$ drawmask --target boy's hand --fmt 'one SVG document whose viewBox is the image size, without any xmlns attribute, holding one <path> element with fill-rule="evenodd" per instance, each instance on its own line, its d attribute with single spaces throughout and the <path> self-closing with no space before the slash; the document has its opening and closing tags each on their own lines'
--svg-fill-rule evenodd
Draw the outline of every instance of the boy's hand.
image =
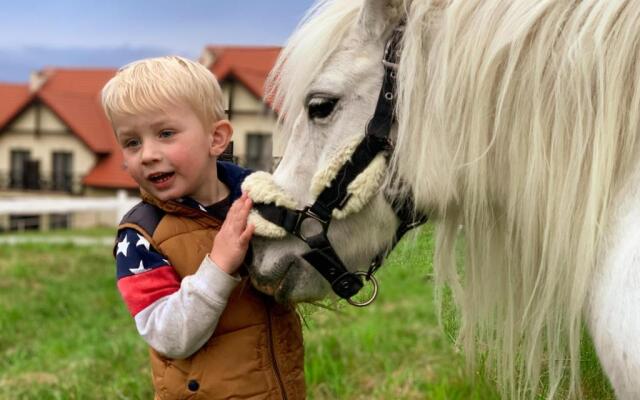
<svg viewBox="0 0 640 400">
<path fill-rule="evenodd" d="M 210 255 L 211 260 L 221 269 L 229 274 L 233 274 L 239 267 L 244 259 L 251 238 L 255 229 L 252 224 L 247 224 L 248 215 L 252 207 L 252 202 L 245 192 L 242 196 L 233 203 L 221 228 L 215 238 Z"/>
</svg>

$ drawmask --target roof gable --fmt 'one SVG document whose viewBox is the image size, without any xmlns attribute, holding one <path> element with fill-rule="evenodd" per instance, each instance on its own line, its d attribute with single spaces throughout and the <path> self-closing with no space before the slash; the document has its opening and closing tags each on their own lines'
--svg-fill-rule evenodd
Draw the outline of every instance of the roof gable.
<svg viewBox="0 0 640 400">
<path fill-rule="evenodd" d="M 216 46 L 209 46 L 205 49 L 213 56 L 213 63 L 209 67 L 219 81 L 223 81 L 231 77 L 235 78 L 239 81 L 255 96 L 259 99 L 263 99 L 265 94 L 264 89 L 266 80 L 280 53 L 282 47 Z"/>
<path fill-rule="evenodd" d="M 21 111 L 34 101 L 40 101 L 59 117 L 80 140 L 92 151 L 99 156 L 99 161 L 84 179 L 83 183 L 90 186 L 113 188 L 137 188 L 137 184 L 122 167 L 123 162 L 120 150 L 109 122 L 104 113 L 100 103 L 100 92 L 108 80 L 115 75 L 117 69 L 63 69 L 45 69 L 37 75 L 44 83 L 31 94 L 27 85 L 8 85 L 0 84 L 0 129 Z"/>
<path fill-rule="evenodd" d="M 24 84 L 23 85 L 17 84 L 8 84 L 0 83 L 0 128 L 4 127 L 12 119 L 22 110 L 27 106 L 31 99 L 31 95 L 29 91 L 28 85 Z"/>
<path fill-rule="evenodd" d="M 69 93 L 48 91 L 39 93 L 39 97 L 45 105 L 49 107 L 71 130 L 82 141 L 96 154 L 103 154 L 112 152 L 118 148 L 114 147 L 113 132 L 109 123 L 105 116 L 98 99 L 95 94 Z"/>
<path fill-rule="evenodd" d="M 49 68 L 40 72 L 47 78 L 40 91 L 45 93 L 49 92 L 82 94 L 95 96 L 99 95 L 106 82 L 114 76 L 117 70 L 113 68 L 107 69 L 54 68 Z"/>
<path fill-rule="evenodd" d="M 83 180 L 84 184 L 91 186 L 111 188 L 137 188 L 136 184 L 123 167 L 122 155 L 111 126 L 102 108 L 100 101 L 100 94 L 103 87 L 116 73 L 117 69 L 54 69 L 43 71 L 47 75 L 47 79 L 40 91 L 39 96 L 71 129 L 74 133 L 90 147 L 95 153 L 103 155 L 96 165 Z"/>
</svg>

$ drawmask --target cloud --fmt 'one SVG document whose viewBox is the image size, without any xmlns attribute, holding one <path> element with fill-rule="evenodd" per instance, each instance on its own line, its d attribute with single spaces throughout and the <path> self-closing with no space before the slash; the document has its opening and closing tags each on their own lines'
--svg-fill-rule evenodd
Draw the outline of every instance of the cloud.
<svg viewBox="0 0 640 400">
<path fill-rule="evenodd" d="M 19 48 L 0 48 L 0 82 L 28 82 L 30 72 L 47 67 L 118 67 L 138 59 L 172 54 L 176 54 L 195 59 L 199 54 L 188 54 L 184 52 L 177 52 L 167 48 L 155 47 L 135 47 L 129 46 L 107 47 L 60 47 L 31 46 Z"/>
</svg>

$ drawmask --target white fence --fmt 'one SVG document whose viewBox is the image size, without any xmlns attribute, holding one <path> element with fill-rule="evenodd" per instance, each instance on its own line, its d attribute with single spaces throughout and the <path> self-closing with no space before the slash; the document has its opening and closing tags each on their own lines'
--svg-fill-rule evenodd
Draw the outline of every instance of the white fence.
<svg viewBox="0 0 640 400">
<path fill-rule="evenodd" d="M 113 212 L 114 218 L 113 223 L 117 224 L 127 211 L 141 200 L 133 197 L 128 197 L 126 191 L 119 191 L 116 197 L 103 197 L 90 198 L 86 197 L 82 198 L 70 197 L 24 196 L 5 198 L 0 198 L 0 215 L 22 216 L 56 214 L 72 214 L 82 212 Z"/>
</svg>

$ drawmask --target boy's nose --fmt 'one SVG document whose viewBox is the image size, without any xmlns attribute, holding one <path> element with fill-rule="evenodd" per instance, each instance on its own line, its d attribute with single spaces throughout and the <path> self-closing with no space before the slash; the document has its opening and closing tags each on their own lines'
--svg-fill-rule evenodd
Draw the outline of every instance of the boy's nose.
<svg viewBox="0 0 640 400">
<path fill-rule="evenodd" d="M 157 146 L 152 143 L 144 143 L 142 147 L 141 158 L 142 163 L 145 164 L 151 163 L 159 160 L 162 158 L 162 154 L 160 150 Z"/>
</svg>

